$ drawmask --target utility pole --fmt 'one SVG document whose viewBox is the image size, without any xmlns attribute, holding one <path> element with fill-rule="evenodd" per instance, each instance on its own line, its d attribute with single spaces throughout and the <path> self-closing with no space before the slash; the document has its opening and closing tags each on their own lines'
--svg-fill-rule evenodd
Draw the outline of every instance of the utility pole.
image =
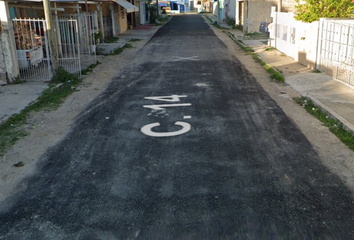
<svg viewBox="0 0 354 240">
<path fill-rule="evenodd" d="M 53 77 L 55 73 L 58 68 L 58 54 L 56 40 L 55 25 L 52 19 L 51 9 L 50 0 L 43 0 L 43 6 L 45 14 L 46 24 L 47 24 L 48 40 L 49 52 L 51 64 L 52 66 L 51 71 L 53 75 Z"/>
<path fill-rule="evenodd" d="M 156 0 L 156 9 L 157 7 L 156 20 L 158 18 L 159 14 L 159 4 L 158 0 Z"/>
</svg>

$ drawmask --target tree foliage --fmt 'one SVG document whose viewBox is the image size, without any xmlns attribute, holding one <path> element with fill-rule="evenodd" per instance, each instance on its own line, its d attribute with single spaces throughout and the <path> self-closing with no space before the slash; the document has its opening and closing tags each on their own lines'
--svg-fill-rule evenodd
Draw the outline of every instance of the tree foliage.
<svg viewBox="0 0 354 240">
<path fill-rule="evenodd" d="M 296 8 L 295 19 L 301 21 L 310 23 L 311 22 L 317 21 L 321 18 L 344 18 L 353 17 L 354 7 L 354 0 L 305 0 L 305 1 L 296 0 L 297 4 Z M 300 3 L 304 2 L 306 3 Z"/>
</svg>

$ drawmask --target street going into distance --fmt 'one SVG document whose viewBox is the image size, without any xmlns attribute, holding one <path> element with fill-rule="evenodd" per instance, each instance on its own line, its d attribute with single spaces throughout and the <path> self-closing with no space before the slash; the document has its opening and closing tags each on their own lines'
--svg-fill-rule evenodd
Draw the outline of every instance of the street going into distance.
<svg viewBox="0 0 354 240">
<path fill-rule="evenodd" d="M 6 199 L 0 208 L 0 239 L 12 240 L 31 239 L 77 239 L 81 240 L 132 239 L 328 239 L 354 239 L 354 199 L 350 190 L 341 180 L 321 163 L 321 159 L 308 140 L 238 59 L 229 53 L 227 48 L 200 15 L 175 15 L 165 26 L 161 27 L 130 64 L 116 74 L 108 88 L 85 109 L 76 119 L 71 130 L 60 143 L 51 148 L 41 157 L 34 175 L 27 179 L 25 188 Z"/>
</svg>

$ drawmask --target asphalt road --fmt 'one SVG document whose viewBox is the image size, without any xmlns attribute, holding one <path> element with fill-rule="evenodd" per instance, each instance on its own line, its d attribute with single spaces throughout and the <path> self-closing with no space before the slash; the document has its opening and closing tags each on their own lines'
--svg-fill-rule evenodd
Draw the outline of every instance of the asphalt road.
<svg viewBox="0 0 354 240">
<path fill-rule="evenodd" d="M 139 53 L 139 57 L 115 77 L 107 90 L 77 119 L 71 132 L 60 144 L 49 150 L 41 159 L 36 175 L 27 180 L 27 188 L 0 205 L 0 239 L 91 239 L 321 239 L 354 239 L 354 200 L 350 192 L 339 179 L 321 164 L 318 156 L 308 141 L 237 59 L 229 54 L 224 44 L 217 38 L 201 16 L 196 15 L 174 16 L 169 23 L 160 29 L 147 45 Z"/>
</svg>

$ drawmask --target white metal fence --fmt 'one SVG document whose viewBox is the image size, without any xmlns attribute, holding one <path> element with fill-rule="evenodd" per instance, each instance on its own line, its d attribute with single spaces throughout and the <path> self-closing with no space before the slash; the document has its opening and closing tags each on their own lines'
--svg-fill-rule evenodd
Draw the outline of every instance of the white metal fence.
<svg viewBox="0 0 354 240">
<path fill-rule="evenodd" d="M 13 21 L 15 41 L 17 55 L 20 71 L 20 76 L 22 80 L 43 81 L 49 80 L 51 77 L 50 72 L 50 62 L 48 53 L 49 53 L 47 41 L 47 33 L 46 24 L 45 20 L 37 19 L 14 19 Z"/>
<path fill-rule="evenodd" d="M 78 36 L 81 56 L 81 62 L 83 65 L 85 67 L 96 62 L 95 33 L 99 32 L 98 31 L 98 19 L 97 12 L 93 12 L 88 15 L 86 13 L 72 14 L 67 14 L 63 15 L 53 16 L 53 19 L 64 21 L 77 20 L 77 27 L 79 30 Z"/>
<path fill-rule="evenodd" d="M 81 71 L 80 54 L 80 49 L 78 29 L 78 25 L 76 20 L 56 20 L 58 36 L 57 39 L 58 43 L 57 47 L 58 57 L 58 62 L 59 66 L 61 66 L 69 72 L 74 73 L 79 73 L 79 75 Z"/>
<path fill-rule="evenodd" d="M 349 85 L 354 86 L 354 75 L 353 77 L 354 69 L 354 20 L 341 20 L 321 19 L 320 22 L 319 50 L 318 65 L 318 69 L 329 74 L 334 78 L 344 83 Z"/>
<path fill-rule="evenodd" d="M 320 70 L 331 76 L 335 79 L 349 85 L 354 86 L 354 19 L 322 19 L 318 22 L 314 22 L 310 24 L 294 20 L 294 14 L 290 13 L 272 12 L 273 22 L 270 27 L 270 44 L 287 55 L 292 57 L 297 61 L 309 67 Z"/>
<path fill-rule="evenodd" d="M 96 63 L 96 55 L 95 34 L 98 28 L 97 17 L 95 14 L 88 15 L 84 14 L 78 14 L 74 15 L 69 15 L 55 16 L 54 20 L 57 33 L 56 40 L 57 44 L 56 49 L 58 53 L 58 64 L 71 73 L 76 73 L 81 74 L 81 69 L 86 68 L 92 64 Z M 48 46 L 48 41 L 46 21 L 42 19 L 13 19 L 14 32 L 16 48 L 20 71 L 20 79 L 28 81 L 48 81 L 52 78 L 51 69 L 50 54 Z"/>
</svg>

